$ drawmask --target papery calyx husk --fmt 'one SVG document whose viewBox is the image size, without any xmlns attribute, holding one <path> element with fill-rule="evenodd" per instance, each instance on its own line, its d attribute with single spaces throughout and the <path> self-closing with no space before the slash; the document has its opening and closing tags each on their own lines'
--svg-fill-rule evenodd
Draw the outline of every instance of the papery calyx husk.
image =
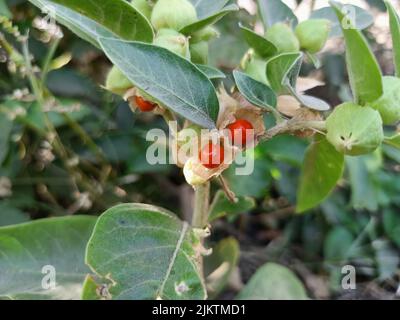
<svg viewBox="0 0 400 320">
<path fill-rule="evenodd" d="M 193 45 L 193 43 L 197 43 L 203 41 L 209 41 L 215 38 L 219 37 L 219 32 L 214 27 L 210 26 L 207 27 L 196 32 L 191 35 L 190 41 Z"/>
<path fill-rule="evenodd" d="M 167 49 L 174 53 L 183 57 L 188 58 L 190 54 L 189 53 L 189 42 L 187 38 L 182 34 L 172 29 L 160 29 L 157 34 L 154 40 L 153 44 Z"/>
<path fill-rule="evenodd" d="M 345 103 L 335 108 L 326 121 L 327 133 L 327 140 L 340 152 L 348 155 L 355 156 L 370 153 L 379 147 L 384 139 L 382 119 L 377 111 L 369 107 L 360 106 L 353 103 Z"/>
<path fill-rule="evenodd" d="M 202 42 L 195 43 L 190 45 L 190 57 L 192 62 L 198 64 L 207 64 L 208 62 L 209 48 L 209 43 L 205 41 L 200 41 Z"/>
<path fill-rule="evenodd" d="M 326 43 L 328 39 L 331 28 L 331 22 L 326 19 L 311 19 L 302 22 L 297 25 L 295 32 L 298 39 L 300 43 L 300 47 L 305 50 L 313 54 L 318 52 L 322 50 Z"/>
<path fill-rule="evenodd" d="M 299 52 L 300 46 L 299 41 L 296 36 L 292 29 L 287 25 L 283 23 L 277 23 L 272 26 L 268 28 L 265 35 L 266 39 L 273 43 L 277 48 L 279 53 Z"/>
<path fill-rule="evenodd" d="M 131 81 L 124 75 L 120 69 L 115 66 L 114 65 L 108 74 L 105 87 L 109 91 L 119 95 L 124 95 L 126 91 L 133 87 L 133 85 Z"/>
<path fill-rule="evenodd" d="M 189 0 L 158 0 L 153 9 L 151 17 L 151 22 L 155 29 L 158 30 L 165 28 L 175 29 L 173 30 L 180 31 L 184 27 L 197 21 L 197 15 L 196 10 Z"/>
<path fill-rule="evenodd" d="M 384 93 L 378 100 L 370 104 L 370 106 L 378 111 L 381 115 L 384 124 L 390 125 L 394 124 L 400 120 L 400 79 L 396 77 L 386 76 L 383 79 L 383 89 Z"/>
<path fill-rule="evenodd" d="M 134 8 L 142 14 L 148 19 L 150 20 L 152 11 L 152 7 L 149 1 L 147 0 L 131 0 L 131 3 Z"/>
</svg>

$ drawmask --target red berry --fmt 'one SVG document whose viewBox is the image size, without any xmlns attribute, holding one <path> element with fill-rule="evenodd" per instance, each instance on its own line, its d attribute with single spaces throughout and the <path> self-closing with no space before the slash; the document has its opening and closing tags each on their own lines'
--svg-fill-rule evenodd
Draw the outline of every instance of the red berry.
<svg viewBox="0 0 400 320">
<path fill-rule="evenodd" d="M 143 112 L 150 112 L 154 110 L 156 108 L 157 104 L 150 102 L 146 100 L 139 96 L 135 96 L 135 102 L 138 108 Z"/>
<path fill-rule="evenodd" d="M 248 121 L 244 119 L 239 119 L 234 122 L 227 127 L 230 131 L 230 138 L 233 144 L 235 145 L 246 146 L 247 142 L 247 138 L 250 137 L 251 132 L 249 131 L 254 129 L 252 124 Z"/>
<path fill-rule="evenodd" d="M 200 151 L 199 156 L 200 161 L 203 166 L 208 169 L 215 169 L 219 167 L 224 161 L 224 149 L 222 145 L 218 144 L 214 144 L 210 142 Z"/>
</svg>

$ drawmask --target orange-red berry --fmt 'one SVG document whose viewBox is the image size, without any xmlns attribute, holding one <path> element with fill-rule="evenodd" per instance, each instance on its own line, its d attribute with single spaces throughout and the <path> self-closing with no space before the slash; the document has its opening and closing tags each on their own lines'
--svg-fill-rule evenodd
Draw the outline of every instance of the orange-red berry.
<svg viewBox="0 0 400 320">
<path fill-rule="evenodd" d="M 252 131 L 254 129 L 252 124 L 248 121 L 244 119 L 239 119 L 229 125 L 228 124 L 229 133 L 232 144 L 237 145 L 244 146 L 242 147 L 246 146 L 249 141 L 246 140 L 251 137 Z"/>
<path fill-rule="evenodd" d="M 143 112 L 150 112 L 154 110 L 156 108 L 157 104 L 150 102 L 146 100 L 140 96 L 135 96 L 135 102 L 138 108 Z"/>
<path fill-rule="evenodd" d="M 224 161 L 224 148 L 222 145 L 218 144 L 214 144 L 210 142 L 200 151 L 199 156 L 200 162 L 205 168 L 210 169 L 215 169 L 219 167 Z"/>
</svg>

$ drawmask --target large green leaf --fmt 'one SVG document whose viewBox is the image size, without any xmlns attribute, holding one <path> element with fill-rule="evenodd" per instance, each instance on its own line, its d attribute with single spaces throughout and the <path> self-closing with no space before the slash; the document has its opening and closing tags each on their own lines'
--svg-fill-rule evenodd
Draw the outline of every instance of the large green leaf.
<svg viewBox="0 0 400 320">
<path fill-rule="evenodd" d="M 226 78 L 226 76 L 223 72 L 216 68 L 206 65 L 196 64 L 196 65 L 208 78 L 213 80 L 216 79 L 222 79 Z"/>
<path fill-rule="evenodd" d="M 0 165 L 2 164 L 4 160 L 8 153 L 9 145 L 9 139 L 13 125 L 13 122 L 9 120 L 5 114 L 1 113 L 0 114 L 0 126 L 1 130 L 0 139 Z"/>
<path fill-rule="evenodd" d="M 297 25 L 298 21 L 297 17 L 294 14 L 290 8 L 284 3 L 280 0 L 257 0 L 259 8 L 260 13 L 265 26 L 267 28 L 279 22 L 290 22 L 293 26 Z"/>
<path fill-rule="evenodd" d="M 189 120 L 201 126 L 208 128 L 214 128 L 219 109 L 219 104 L 215 89 L 212 83 L 203 72 L 190 62 L 166 49 L 155 46 L 137 42 L 126 42 L 121 40 L 101 38 L 100 42 L 106 54 L 110 59 L 129 79 L 136 86 L 151 96 L 162 104 Z"/>
<path fill-rule="evenodd" d="M 218 12 L 227 4 L 229 0 L 190 0 L 190 2 L 194 5 L 196 9 L 197 15 L 200 20 L 210 16 Z"/>
<path fill-rule="evenodd" d="M 308 299 L 305 288 L 301 282 L 293 272 L 284 266 L 273 263 L 268 263 L 259 268 L 239 294 L 237 299 L 250 300 L 303 300 Z"/>
<path fill-rule="evenodd" d="M 297 195 L 297 212 L 303 212 L 314 207 L 323 201 L 330 193 L 336 185 L 338 181 L 342 176 L 344 167 L 344 156 L 338 152 L 336 150 L 326 139 L 318 135 L 314 142 L 307 149 L 303 165 L 301 179 Z"/>
<path fill-rule="evenodd" d="M 159 298 L 164 299 L 204 299 L 206 295 L 205 289 L 195 261 L 196 253 L 194 246 L 200 243 L 187 223 L 181 221 L 168 211 L 157 207 L 141 204 L 125 204 L 111 208 L 100 217 L 87 247 L 86 262 L 96 274 L 98 284 L 104 285 L 109 284 L 108 292 L 111 299 L 131 299 L 138 300 Z M 93 283 L 89 285 L 83 296 L 90 296 L 88 291 L 93 290 Z"/>
<path fill-rule="evenodd" d="M 128 40 L 136 40 L 146 42 L 152 42 L 153 36 L 153 30 L 146 18 L 131 5 L 125 1 L 119 0 L 85 1 L 75 0 L 28 0 L 41 9 L 43 13 L 48 14 L 54 17 L 62 24 L 69 28 L 79 36 L 93 44 L 98 46 L 97 37 L 117 37 Z"/>
<path fill-rule="evenodd" d="M 0 0 L 0 16 L 4 16 L 10 18 L 11 18 L 12 15 L 6 3 L 6 0 Z"/>
<path fill-rule="evenodd" d="M 296 83 L 297 77 L 299 73 L 303 57 L 302 53 L 284 53 L 270 59 L 267 64 L 266 70 L 268 79 L 271 86 L 273 90 L 279 94 L 282 93 L 287 93 L 286 85 L 287 87 L 288 83 L 292 88 L 296 88 Z"/>
<path fill-rule="evenodd" d="M 86 244 L 92 231 L 96 218 L 87 216 L 68 217 L 44 219 L 24 224 L 0 228 L 0 295 L 16 299 L 79 299 L 81 294 L 81 285 L 86 275 L 90 271 L 84 263 L 84 256 Z M 41 272 L 45 266 L 54 266 L 56 285 L 55 289 L 46 289 L 42 287 L 42 281 L 46 274 Z"/>
<path fill-rule="evenodd" d="M 257 106 L 268 109 L 275 108 L 277 103 L 277 99 L 276 95 L 272 89 L 266 85 L 252 78 L 246 74 L 235 70 L 233 73 L 236 85 L 241 93 L 248 101 Z"/>
<path fill-rule="evenodd" d="M 230 4 L 214 14 L 210 16 L 204 18 L 192 24 L 185 26 L 180 32 L 183 34 L 189 35 L 206 27 L 210 25 L 214 24 L 224 17 L 227 14 L 231 12 L 237 11 L 238 9 L 237 5 L 233 4 Z"/>
<path fill-rule="evenodd" d="M 372 102 L 378 99 L 383 93 L 382 75 L 377 61 L 369 46 L 367 41 L 361 32 L 351 25 L 350 19 L 348 19 L 347 24 L 343 22 L 341 25 L 345 40 L 346 46 L 346 60 L 351 86 L 356 103 L 363 105 L 369 102 Z M 331 4 L 339 20 L 342 21 L 347 18 L 342 11 L 342 7 L 335 2 L 331 1 Z"/>
<path fill-rule="evenodd" d="M 386 4 L 389 15 L 390 21 L 390 28 L 392 36 L 393 47 L 394 61 L 396 72 L 396 74 L 399 78 L 400 74 L 400 20 L 399 16 L 390 2 L 386 0 L 385 2 Z"/>
<path fill-rule="evenodd" d="M 400 134 L 396 134 L 390 137 L 385 137 L 384 143 L 385 143 L 395 148 L 400 149 Z"/>
<path fill-rule="evenodd" d="M 331 21 L 331 28 L 330 37 L 336 37 L 344 35 L 341 29 L 340 23 L 336 15 L 334 10 L 330 7 L 323 7 L 323 8 L 316 10 L 311 13 L 310 19 L 326 19 Z M 374 20 L 373 16 L 367 11 L 359 7 L 352 5 L 347 4 L 346 7 L 347 11 L 351 13 L 354 18 L 354 25 L 358 30 L 362 30 L 367 28 L 373 24 Z"/>
<path fill-rule="evenodd" d="M 243 35 L 245 39 L 251 48 L 253 48 L 256 53 L 261 57 L 264 58 L 268 58 L 273 56 L 277 54 L 278 50 L 276 46 L 271 42 L 264 37 L 256 33 L 250 29 L 240 25 Z"/>
</svg>

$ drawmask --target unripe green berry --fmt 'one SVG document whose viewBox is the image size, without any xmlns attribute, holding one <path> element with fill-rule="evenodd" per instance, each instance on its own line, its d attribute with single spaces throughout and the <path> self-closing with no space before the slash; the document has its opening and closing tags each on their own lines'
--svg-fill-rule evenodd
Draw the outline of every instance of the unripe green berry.
<svg viewBox="0 0 400 320">
<path fill-rule="evenodd" d="M 198 31 L 191 35 L 191 37 L 190 41 L 192 44 L 197 43 L 203 41 L 209 41 L 219 36 L 219 32 L 213 27 L 210 26 Z"/>
<path fill-rule="evenodd" d="M 313 54 L 318 52 L 322 50 L 326 43 L 328 39 L 331 28 L 331 22 L 326 19 L 312 19 L 301 22 L 296 28 L 295 33 L 300 43 L 300 47 L 305 50 Z"/>
<path fill-rule="evenodd" d="M 133 87 L 133 85 L 127 77 L 115 66 L 114 65 L 108 74 L 106 81 L 106 89 L 116 94 L 121 95 L 125 94 L 125 92 L 129 89 Z"/>
<path fill-rule="evenodd" d="M 190 45 L 190 52 L 191 60 L 193 63 L 200 64 L 208 64 L 209 47 L 208 43 L 206 41 L 202 41 L 202 42 L 195 43 Z"/>
<path fill-rule="evenodd" d="M 335 108 L 331 115 L 326 119 L 327 133 L 327 139 L 338 151 L 344 154 L 354 156 L 370 153 L 379 147 L 383 141 L 384 136 L 381 117 L 377 111 L 369 107 L 360 106 L 353 103 L 345 103 Z"/>
<path fill-rule="evenodd" d="M 148 0 L 131 0 L 131 3 L 134 8 L 142 14 L 148 19 L 150 20 L 152 11 L 152 8 Z"/>
<path fill-rule="evenodd" d="M 380 112 L 383 122 L 383 123 L 389 125 L 394 124 L 400 120 L 400 79 L 395 77 L 385 76 L 383 79 L 383 87 L 384 93 L 379 99 L 369 105 Z"/>
<path fill-rule="evenodd" d="M 265 35 L 266 39 L 273 43 L 277 48 L 279 53 L 297 52 L 300 50 L 300 46 L 299 41 L 294 33 L 291 28 L 287 25 L 283 23 L 278 23 L 268 28 Z"/>
<path fill-rule="evenodd" d="M 179 31 L 184 27 L 197 21 L 197 15 L 195 7 L 187 0 L 158 0 L 153 9 L 151 17 L 151 22 L 156 30 L 159 30 L 165 28 L 173 29 Z"/>
<path fill-rule="evenodd" d="M 183 35 L 176 31 L 172 29 L 163 29 L 159 30 L 155 39 L 154 40 L 154 44 L 167 49 L 174 53 L 183 57 L 188 58 L 189 54 L 189 43 L 187 38 Z"/>
</svg>

